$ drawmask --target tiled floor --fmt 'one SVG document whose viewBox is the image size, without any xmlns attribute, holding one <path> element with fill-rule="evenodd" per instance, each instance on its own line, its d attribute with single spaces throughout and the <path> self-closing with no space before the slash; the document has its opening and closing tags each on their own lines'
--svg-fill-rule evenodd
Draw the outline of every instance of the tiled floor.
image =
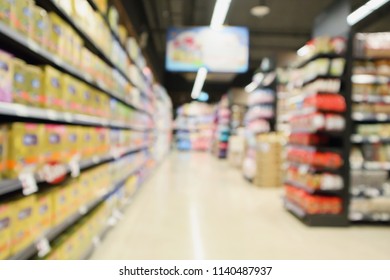
<svg viewBox="0 0 390 280">
<path fill-rule="evenodd" d="M 347 228 L 308 228 L 283 209 L 281 199 L 282 191 L 278 189 L 261 189 L 253 186 L 243 180 L 240 171 L 230 167 L 227 162 L 218 160 L 206 153 L 172 153 L 142 188 L 128 208 L 125 217 L 110 233 L 93 255 L 91 259 L 390 259 L 390 227 L 378 226 L 354 226 Z"/>
</svg>

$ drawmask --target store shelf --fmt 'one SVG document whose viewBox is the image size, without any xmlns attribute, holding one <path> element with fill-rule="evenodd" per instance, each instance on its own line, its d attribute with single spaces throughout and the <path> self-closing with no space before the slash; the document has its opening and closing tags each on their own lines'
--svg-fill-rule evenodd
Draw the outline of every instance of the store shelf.
<svg viewBox="0 0 390 280">
<path fill-rule="evenodd" d="M 85 160 L 80 162 L 80 169 L 81 171 L 98 165 L 107 162 L 117 159 L 124 156 L 143 151 L 149 148 L 149 146 L 142 146 L 144 147 L 135 148 L 124 152 L 120 154 L 112 155 L 114 154 L 103 156 L 95 156 L 89 160 Z M 16 192 L 23 191 L 22 185 L 19 179 L 12 179 L 8 180 L 0 180 L 0 197 Z M 44 183 L 44 180 L 36 176 L 37 183 Z M 68 168 L 68 174 L 70 171 Z"/>
<path fill-rule="evenodd" d="M 146 162 L 145 162 L 130 172 L 127 173 L 122 179 L 115 183 L 113 187 L 107 192 L 94 201 L 86 205 L 81 207 L 77 212 L 69 217 L 63 222 L 60 225 L 56 226 L 45 233 L 41 236 L 45 238 L 50 242 L 57 238 L 59 235 L 72 226 L 83 217 L 89 213 L 94 209 L 108 197 L 111 194 L 115 192 L 118 188 L 122 187 L 125 182 L 130 176 L 134 174 L 140 170 L 145 166 Z M 32 257 L 38 253 L 37 249 L 35 244 L 31 244 L 30 246 L 18 253 L 8 258 L 11 260 L 23 260 L 28 259 Z"/>
<path fill-rule="evenodd" d="M 390 96 L 371 95 L 361 95 L 356 94 L 352 95 L 352 100 L 353 102 L 362 103 L 371 103 L 375 104 L 380 103 L 390 104 Z"/>
<path fill-rule="evenodd" d="M 352 135 L 351 136 L 351 142 L 355 144 L 374 143 L 390 143 L 390 137 L 382 137 L 377 135 L 363 136 L 358 134 L 354 134 Z"/>
<path fill-rule="evenodd" d="M 336 169 L 324 167 L 313 166 L 313 165 L 296 162 L 288 160 L 286 160 L 287 166 L 291 166 L 297 168 L 303 172 L 306 171 L 306 172 L 321 173 L 327 173 L 338 174 L 342 174 L 343 170 L 342 171 L 343 167 Z"/>
<path fill-rule="evenodd" d="M 110 90 L 104 84 L 99 81 L 95 81 L 91 76 L 83 72 L 59 58 L 59 57 L 49 52 L 34 41 L 17 32 L 13 29 L 1 22 L 0 23 L 0 39 L 2 38 L 17 48 L 26 52 L 33 57 L 38 60 L 44 63 L 52 65 L 73 76 L 85 82 L 90 85 L 127 105 L 135 110 L 145 114 L 150 115 L 150 114 L 143 110 L 135 106 Z"/>
<path fill-rule="evenodd" d="M 51 122 L 81 125 L 116 128 L 133 130 L 142 131 L 146 131 L 150 128 L 144 129 L 118 121 L 111 121 L 103 118 L 80 114 L 76 114 L 67 112 L 61 112 L 49 109 L 45 109 L 27 106 L 22 104 L 8 103 L 0 102 L 0 116 L 8 116 L 17 118 L 25 121 L 38 120 L 42 120 Z"/>
<path fill-rule="evenodd" d="M 298 129 L 291 128 L 291 134 L 315 134 L 328 135 L 334 137 L 343 137 L 343 133 L 344 131 L 319 130 L 315 130 L 306 128 Z"/>
<path fill-rule="evenodd" d="M 307 214 L 301 207 L 290 201 L 286 198 L 284 198 L 284 207 L 291 213 L 300 220 L 306 224 L 312 226 L 318 226 L 335 227 L 348 226 L 348 221 L 343 216 L 339 214 L 335 215 L 331 214 L 321 214 L 315 215 Z"/>
<path fill-rule="evenodd" d="M 340 189 L 314 189 L 309 187 L 302 183 L 290 180 L 286 180 L 285 183 L 286 185 L 290 185 L 303 190 L 308 193 L 313 194 L 332 194 L 336 195 L 339 194 L 342 188 Z"/>
<path fill-rule="evenodd" d="M 357 112 L 353 112 L 352 115 L 352 119 L 357 122 L 389 122 L 390 120 L 390 114 L 380 113 L 367 113 Z"/>
<path fill-rule="evenodd" d="M 327 152 L 341 154 L 343 153 L 343 150 L 341 148 L 337 147 L 329 147 L 319 146 L 307 145 L 297 144 L 289 143 L 291 144 L 287 144 L 287 148 L 293 148 L 310 151 L 311 152 Z"/>
<path fill-rule="evenodd" d="M 390 171 L 390 162 L 369 161 L 364 161 L 366 162 L 363 162 L 363 166 L 353 166 L 353 164 L 351 164 L 351 169 L 354 170 L 363 170 L 361 169 L 368 170 L 379 170 Z"/>
<path fill-rule="evenodd" d="M 355 74 L 353 75 L 352 76 L 352 83 L 357 84 L 370 84 L 379 85 L 386 84 L 390 82 L 390 77 L 377 75 L 367 74 Z"/>
<path fill-rule="evenodd" d="M 350 213 L 349 214 L 349 219 L 353 222 L 372 223 L 376 223 L 380 222 L 385 223 L 390 223 L 390 213 L 381 213 L 369 214 L 356 212 L 352 212 Z"/>
<path fill-rule="evenodd" d="M 303 81 L 302 87 L 303 87 L 318 80 L 323 79 L 335 79 L 340 80 L 341 78 L 340 76 L 328 75 L 318 75 L 316 76 Z"/>
<path fill-rule="evenodd" d="M 337 58 L 341 58 L 341 55 L 334 53 L 319 53 L 301 62 L 297 65 L 294 67 L 298 69 L 301 68 L 302 68 L 311 62 L 316 60 L 318 59 L 325 58 L 332 59 Z"/>
</svg>

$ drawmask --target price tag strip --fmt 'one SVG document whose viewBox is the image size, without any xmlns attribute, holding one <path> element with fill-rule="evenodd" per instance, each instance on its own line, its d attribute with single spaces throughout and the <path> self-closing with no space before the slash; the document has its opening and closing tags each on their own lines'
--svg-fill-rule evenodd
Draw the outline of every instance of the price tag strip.
<svg viewBox="0 0 390 280">
<path fill-rule="evenodd" d="M 31 172 L 27 172 L 25 173 L 21 173 L 19 176 L 19 178 L 20 182 L 21 182 L 23 195 L 27 196 L 37 192 L 38 191 L 38 187 L 34 174 Z"/>
</svg>

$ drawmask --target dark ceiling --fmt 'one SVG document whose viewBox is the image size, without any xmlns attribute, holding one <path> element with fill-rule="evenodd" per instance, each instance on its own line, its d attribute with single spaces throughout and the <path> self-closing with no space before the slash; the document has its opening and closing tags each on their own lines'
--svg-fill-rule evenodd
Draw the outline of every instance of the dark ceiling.
<svg viewBox="0 0 390 280">
<path fill-rule="evenodd" d="M 266 0 L 265 2 L 271 9 L 271 13 L 263 18 L 256 18 L 250 14 L 250 9 L 264 1 L 254 0 L 232 0 L 232 2 L 226 22 L 228 25 L 247 26 L 250 30 L 250 71 L 246 74 L 235 76 L 229 76 L 217 75 L 206 81 L 205 90 L 210 93 L 211 101 L 216 101 L 230 86 L 242 87 L 249 83 L 254 71 L 260 64 L 263 57 L 272 57 L 282 66 L 306 41 L 310 40 L 314 18 L 335 0 Z M 166 36 L 167 27 L 176 26 L 202 26 L 209 25 L 216 0 L 122 0 L 125 7 L 130 16 L 137 31 L 144 34 L 147 49 L 151 60 L 160 80 L 167 88 L 171 95 L 175 105 L 190 101 L 190 93 L 193 83 L 194 75 L 184 75 L 176 73 L 169 73 L 164 70 Z M 390 30 L 390 20 L 385 16 L 383 21 L 375 23 L 369 31 L 383 31 Z M 351 0 L 352 11 L 367 2 L 366 0 Z"/>
</svg>

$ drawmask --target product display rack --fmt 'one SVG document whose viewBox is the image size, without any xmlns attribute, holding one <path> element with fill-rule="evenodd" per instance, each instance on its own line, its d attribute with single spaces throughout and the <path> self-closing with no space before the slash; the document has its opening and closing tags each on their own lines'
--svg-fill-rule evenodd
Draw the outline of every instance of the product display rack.
<svg viewBox="0 0 390 280">
<path fill-rule="evenodd" d="M 351 116 L 353 123 L 353 133 L 351 137 L 352 148 L 350 156 L 351 166 L 351 186 L 350 190 L 351 200 L 349 218 L 352 222 L 369 223 L 390 223 L 390 194 L 388 188 L 390 165 L 390 159 L 387 155 L 386 149 L 390 139 L 386 131 L 390 124 L 390 114 L 386 110 L 390 101 L 390 67 L 390 50 L 384 46 L 380 50 L 387 54 L 377 53 L 377 48 L 369 48 L 372 41 L 379 45 L 382 41 L 387 42 L 385 37 L 390 33 L 354 33 L 353 68 L 351 78 L 352 85 L 351 102 L 352 109 Z"/>
<path fill-rule="evenodd" d="M 309 129 L 294 128 L 294 122 L 291 123 L 291 131 L 290 142 L 294 139 L 302 137 L 303 134 L 314 139 L 327 139 L 328 142 L 324 144 L 318 143 L 319 144 L 297 143 L 293 142 L 287 146 L 287 154 L 294 152 L 307 153 L 307 156 L 325 156 L 327 155 L 336 156 L 344 162 L 341 165 L 331 169 L 327 166 L 319 166 L 313 162 L 301 163 L 289 158 L 286 161 L 291 162 L 288 166 L 288 172 L 297 172 L 301 178 L 324 176 L 337 176 L 337 180 L 342 180 L 342 186 L 312 188 L 300 181 L 295 181 L 288 178 L 285 181 L 285 185 L 289 189 L 284 200 L 284 204 L 285 208 L 309 226 L 348 226 L 348 214 L 349 196 L 348 192 L 349 180 L 349 162 L 347 161 L 349 153 L 349 137 L 350 133 L 348 128 L 350 119 L 349 114 L 350 78 L 348 58 L 350 43 L 346 43 L 346 47 L 343 55 L 332 53 L 328 54 L 324 53 L 316 54 L 299 63 L 296 69 L 298 71 L 311 63 L 315 63 L 319 59 L 328 59 L 329 63 L 329 68 L 326 72 L 331 73 L 332 60 L 344 59 L 345 63 L 344 69 L 341 76 L 335 75 L 315 75 L 315 77 L 307 79 L 303 78 L 303 82 L 290 81 L 297 90 L 302 96 L 294 95 L 295 105 L 297 109 L 289 114 L 290 118 L 310 118 L 312 114 L 320 113 L 325 114 L 334 114 L 342 116 L 345 123 L 343 129 L 337 132 L 324 130 L 319 133 L 317 129 L 307 128 Z M 340 82 L 340 89 L 336 92 L 329 91 L 333 97 L 338 94 L 344 97 L 345 106 L 344 110 L 338 112 L 332 109 L 320 109 L 315 106 L 307 108 L 304 104 L 307 99 L 326 94 L 327 90 L 323 91 L 318 89 L 307 95 L 306 87 L 319 80 L 324 81 L 338 79 Z M 310 210 L 311 213 L 296 202 L 291 200 L 288 196 L 295 196 L 296 194 L 299 198 L 299 202 L 308 207 L 307 202 L 313 200 L 320 205 L 325 201 L 333 199 L 337 200 L 339 210 L 331 213 L 325 213 L 329 210 Z M 291 189 L 296 191 L 291 194 Z M 297 192 L 296 190 L 303 191 L 303 193 Z"/>
<path fill-rule="evenodd" d="M 112 193 L 122 187 L 125 182 L 127 178 L 134 174 L 144 167 L 145 163 L 139 167 L 132 171 L 127 174 L 112 187 L 111 190 L 104 194 L 96 200 L 83 206 L 74 214 L 67 218 L 64 222 L 57 226 L 51 229 L 47 232 L 41 235 L 40 239 L 46 239 L 50 242 L 57 238 L 63 232 L 69 228 L 86 215 L 94 209 L 108 197 Z M 37 244 L 31 244 L 30 246 L 18 253 L 8 258 L 11 260 L 22 260 L 32 258 L 37 252 Z"/>
</svg>

